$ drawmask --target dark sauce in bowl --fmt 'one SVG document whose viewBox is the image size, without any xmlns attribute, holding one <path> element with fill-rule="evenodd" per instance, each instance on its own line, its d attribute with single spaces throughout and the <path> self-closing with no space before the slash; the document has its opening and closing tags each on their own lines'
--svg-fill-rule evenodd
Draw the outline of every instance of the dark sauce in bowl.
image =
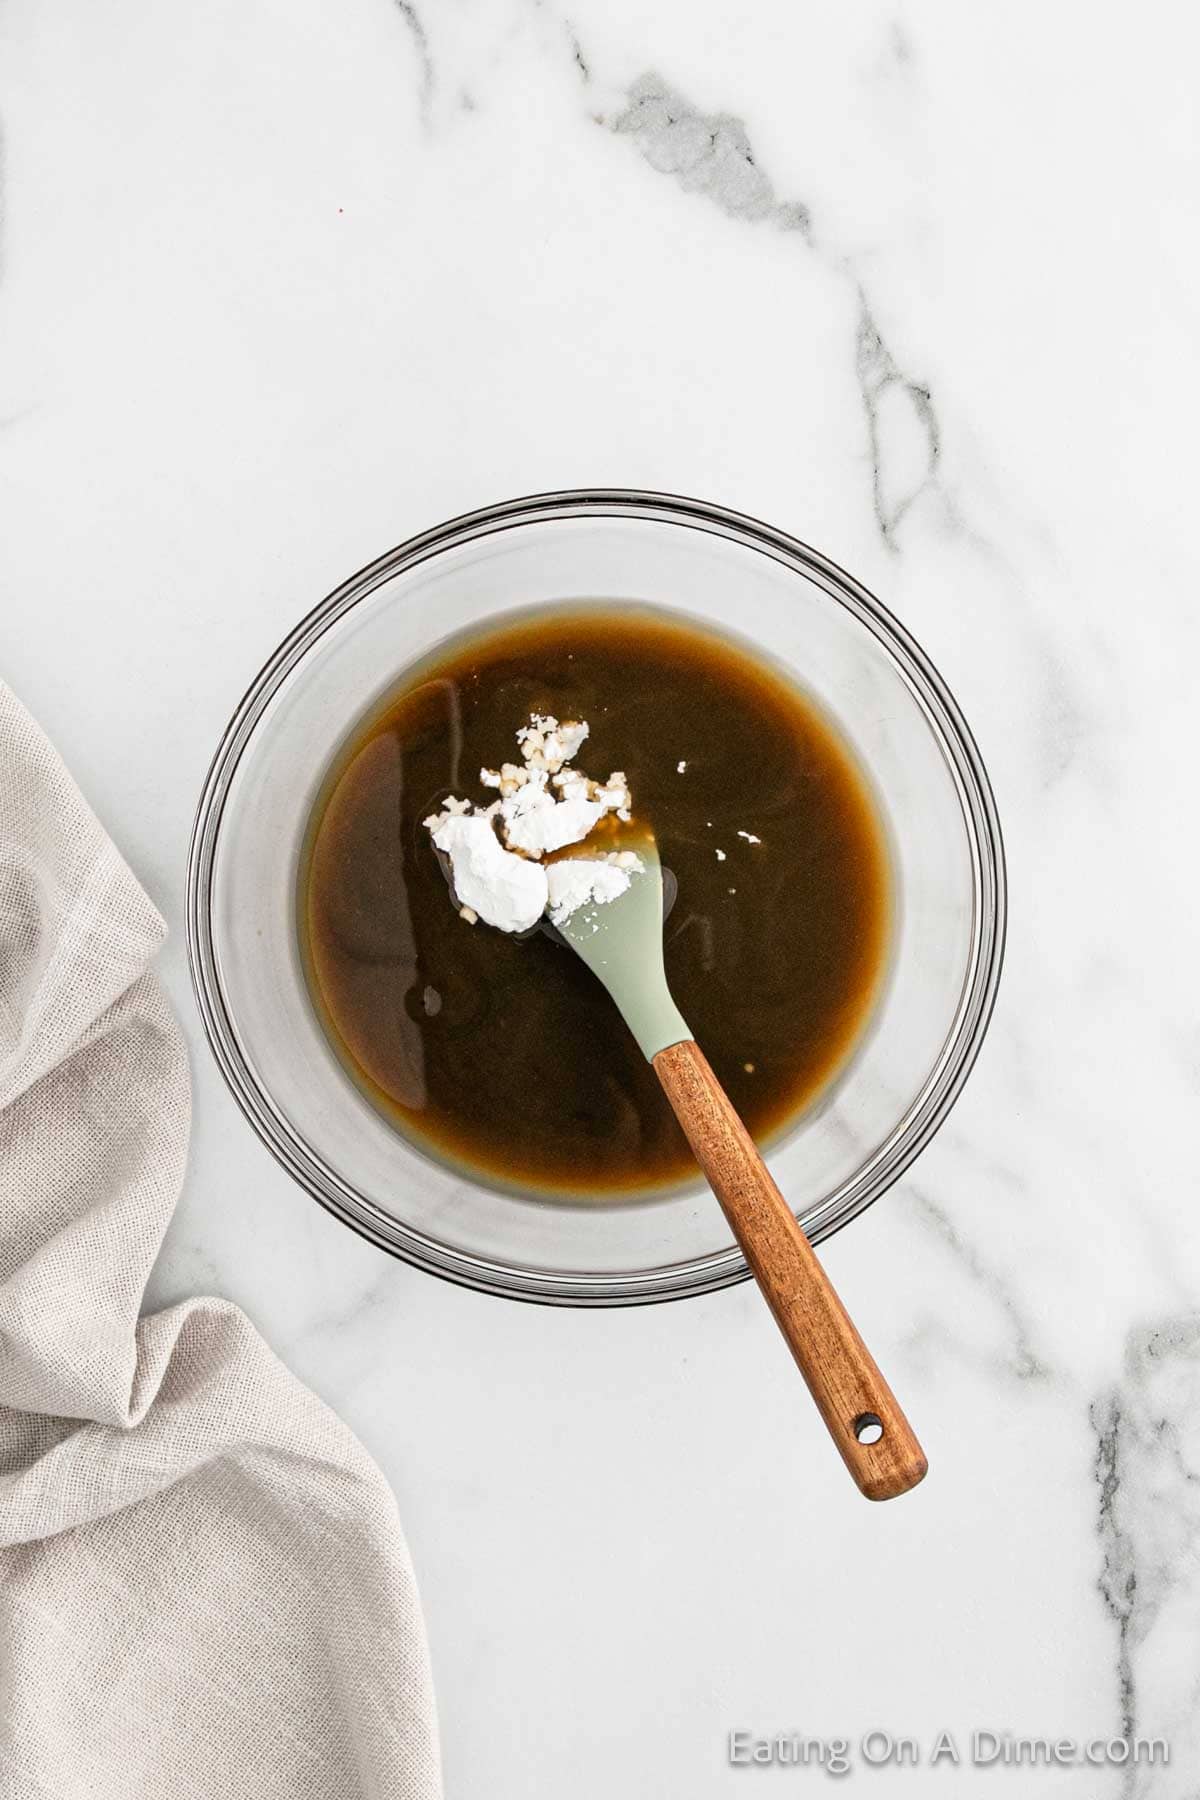
<svg viewBox="0 0 1200 1800">
<path fill-rule="evenodd" d="M 423 821 L 450 793 L 485 802 L 479 768 L 519 759 L 514 734 L 533 712 L 589 721 L 590 733 L 575 765 L 596 778 L 626 772 L 636 816 L 651 825 L 679 891 L 664 932 L 667 974 L 678 1005 L 751 1131 L 761 1142 L 781 1132 L 830 1085 L 865 1029 L 887 965 L 891 882 L 885 833 L 856 760 L 821 708 L 745 644 L 652 610 L 597 606 L 522 616 L 447 644 L 406 677 L 336 756 L 311 816 L 300 874 L 297 923 L 313 1002 L 339 1058 L 374 1103 L 413 1144 L 490 1184 L 545 1197 L 617 1200 L 694 1179 L 696 1166 L 655 1077 L 605 992 L 570 951 L 540 933 L 520 940 L 457 915 Z"/>
</svg>

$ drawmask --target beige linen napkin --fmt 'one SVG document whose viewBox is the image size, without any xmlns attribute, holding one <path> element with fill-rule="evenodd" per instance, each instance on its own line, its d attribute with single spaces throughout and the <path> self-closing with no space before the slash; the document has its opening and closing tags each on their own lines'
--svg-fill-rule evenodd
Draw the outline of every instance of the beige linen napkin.
<svg viewBox="0 0 1200 1800">
<path fill-rule="evenodd" d="M 139 1319 L 140 1300 L 181 1183 L 189 1131 L 189 1079 L 182 1037 L 149 966 L 165 929 L 38 727 L 0 682 L 0 1797 L 4 1800 L 264 1800 L 361 1796 L 432 1800 L 440 1793 L 434 1710 L 419 1602 L 393 1499 L 380 1473 L 341 1421 L 289 1374 L 234 1306 L 200 1298 Z"/>
</svg>

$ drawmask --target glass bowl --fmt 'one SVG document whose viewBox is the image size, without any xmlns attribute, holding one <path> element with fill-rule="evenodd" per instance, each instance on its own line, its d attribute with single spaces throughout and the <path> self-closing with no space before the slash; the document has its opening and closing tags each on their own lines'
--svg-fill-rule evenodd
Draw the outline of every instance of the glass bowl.
<svg viewBox="0 0 1200 1800">
<path fill-rule="evenodd" d="M 314 1013 L 301 967 L 294 912 L 298 863 L 308 814 L 332 755 L 357 720 L 440 641 L 512 611 L 599 599 L 652 604 L 746 638 L 824 704 L 869 772 L 892 843 L 896 894 L 892 970 L 868 1032 L 836 1083 L 768 1153 L 773 1173 L 811 1239 L 819 1242 L 870 1205 L 909 1165 L 946 1116 L 976 1057 L 992 1010 L 1004 948 L 1005 886 L 1001 836 L 986 772 L 959 709 L 927 657 L 877 600 L 821 554 L 756 520 L 689 499 L 621 489 L 539 495 L 473 512 L 414 538 L 352 577 L 303 620 L 257 676 L 223 736 L 201 795 L 188 865 L 187 928 L 193 982 L 210 1044 L 239 1104 L 270 1149 L 320 1204 L 379 1246 L 430 1272 L 495 1294 L 556 1304 L 613 1305 L 679 1298 L 733 1284 L 748 1274 L 716 1202 L 702 1185 L 642 1202 L 561 1204 L 499 1192 L 425 1155 L 376 1111 L 341 1066 Z"/>
</svg>

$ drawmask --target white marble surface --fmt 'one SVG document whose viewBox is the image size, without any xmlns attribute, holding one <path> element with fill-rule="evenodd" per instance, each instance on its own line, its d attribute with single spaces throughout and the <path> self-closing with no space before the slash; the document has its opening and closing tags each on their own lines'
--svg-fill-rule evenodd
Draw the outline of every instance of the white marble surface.
<svg viewBox="0 0 1200 1800">
<path fill-rule="evenodd" d="M 1165 1733 L 1173 1760 L 1157 1772 L 964 1768 L 937 1776 L 946 1792 L 1182 1800 L 1200 1783 L 1200 1294 L 1195 1168 L 1200 1039 L 1190 797 L 1197 695 L 1194 25 L 1180 8 L 833 6 L 533 0 L 214 0 L 204 7 L 9 0 L 0 13 L 0 119 L 4 125 L 0 420 L 0 662 L 52 735 L 174 928 L 165 972 L 193 1043 L 197 1116 L 191 1175 L 151 1296 L 223 1292 L 358 1430 L 398 1492 L 427 1602 L 452 1800 L 820 1790 L 821 1774 L 729 1768 L 724 1735 L 734 1727 L 825 1736 L 993 1728 L 1049 1737 Z M 899 1188 L 828 1248 L 827 1261 L 923 1434 L 934 1466 L 920 1493 L 881 1509 L 855 1497 L 751 1290 L 668 1308 L 592 1315 L 513 1306 L 445 1287 L 372 1251 L 296 1191 L 243 1124 L 198 1035 L 180 933 L 186 836 L 208 756 L 243 685 L 291 623 L 345 574 L 423 525 L 515 493 L 586 483 L 672 488 L 745 508 L 814 542 L 865 579 L 916 631 L 958 693 L 989 763 L 1007 832 L 1013 908 L 1008 967 L 991 1039 L 951 1123 Z M 854 1768 L 849 1787 L 924 1795 L 930 1775 Z"/>
</svg>

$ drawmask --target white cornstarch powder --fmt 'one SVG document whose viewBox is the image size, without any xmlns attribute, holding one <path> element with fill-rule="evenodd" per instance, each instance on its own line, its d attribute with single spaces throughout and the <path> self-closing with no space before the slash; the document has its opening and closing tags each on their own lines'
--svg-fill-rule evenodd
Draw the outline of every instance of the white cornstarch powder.
<svg viewBox="0 0 1200 1800">
<path fill-rule="evenodd" d="M 552 923 L 561 926 L 583 906 L 606 904 L 630 889 L 631 874 L 644 871 L 644 864 L 634 852 L 614 852 L 600 859 L 582 858 L 563 859 L 548 866 L 549 916 Z"/>
<path fill-rule="evenodd" d="M 587 722 L 569 721 L 562 723 L 550 716 L 533 714 L 529 725 L 516 732 L 523 759 L 522 764 L 504 763 L 499 770 L 481 769 L 481 783 L 500 792 L 500 799 L 489 811 L 498 818 L 501 835 L 508 848 L 535 859 L 585 839 L 605 814 L 613 811 L 623 820 L 630 819 L 628 789 L 623 772 L 613 772 L 606 783 L 599 783 L 566 766 L 575 757 L 589 733 Z"/>
<path fill-rule="evenodd" d="M 584 840 L 609 813 L 626 822 L 631 818 L 631 798 L 624 772 L 616 771 L 601 783 L 568 766 L 590 733 L 586 721 L 560 721 L 548 715 L 534 714 L 516 735 L 523 761 L 480 770 L 480 782 L 500 795 L 485 808 L 455 797 L 424 821 L 438 849 L 449 858 L 454 895 L 462 914 L 510 932 L 526 931 L 548 911 L 553 923 L 562 924 L 582 905 L 607 903 L 629 888 L 631 874 L 643 870 L 640 860 L 631 851 L 542 865 L 541 858 Z"/>
<path fill-rule="evenodd" d="M 531 862 L 502 848 L 490 817 L 485 812 L 470 815 L 446 814 L 433 831 L 433 841 L 450 859 L 455 894 L 462 911 L 508 932 L 519 932 L 533 927 L 544 913 L 548 899 L 547 873 L 540 863 Z"/>
</svg>

